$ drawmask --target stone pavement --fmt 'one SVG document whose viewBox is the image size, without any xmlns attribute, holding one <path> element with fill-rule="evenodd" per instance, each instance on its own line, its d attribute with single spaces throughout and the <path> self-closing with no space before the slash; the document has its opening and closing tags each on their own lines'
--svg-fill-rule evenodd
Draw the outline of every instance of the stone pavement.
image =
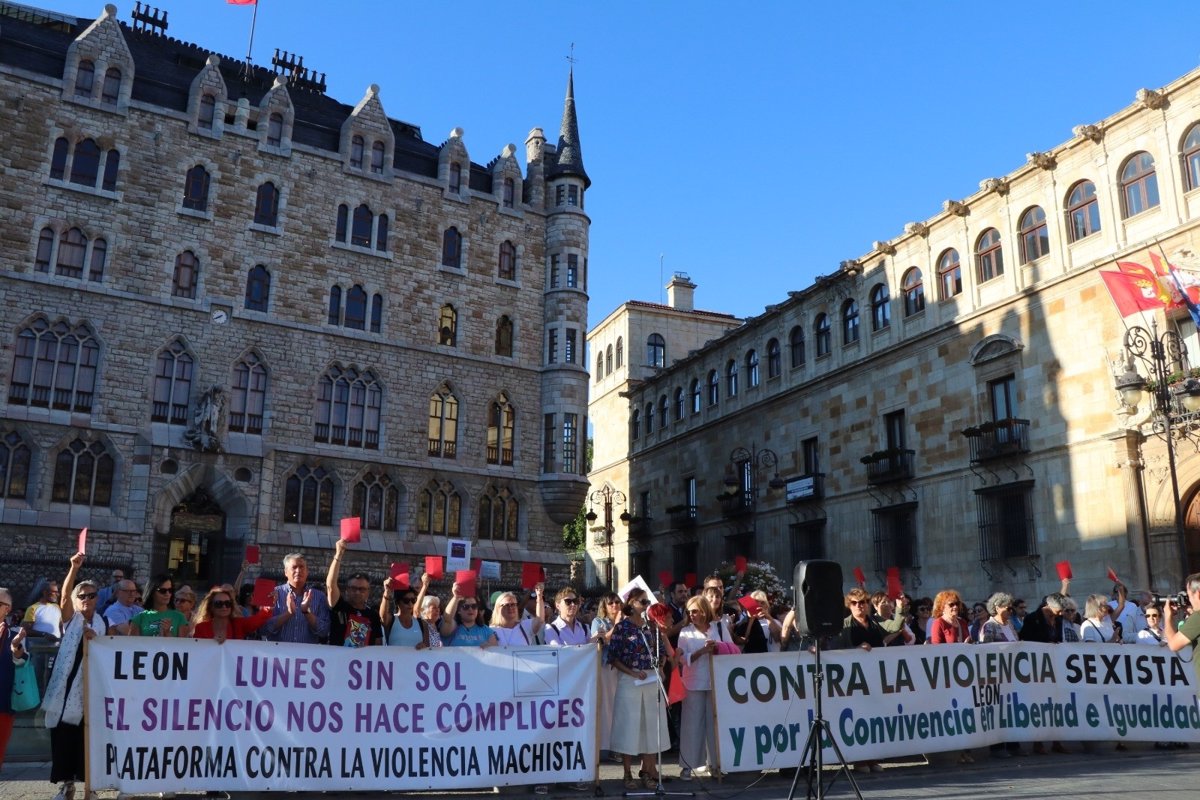
<svg viewBox="0 0 1200 800">
<path fill-rule="evenodd" d="M 1116 753 L 1108 743 L 1084 748 L 1076 744 L 1072 753 L 998 760 L 989 758 L 987 749 L 975 751 L 976 764 L 958 765 L 955 754 L 934 754 L 926 758 L 885 763 L 885 771 L 858 778 L 864 800 L 898 800 L 917 797 L 921 800 L 978 800 L 982 798 L 1009 798 L 1013 800 L 1084 800 L 1135 793 L 1159 800 L 1193 800 L 1200 795 L 1195 776 L 1200 765 L 1200 747 L 1176 751 L 1157 751 L 1148 744 L 1131 743 L 1127 752 Z M 792 776 L 773 771 L 765 773 L 738 773 L 722 780 L 668 781 L 666 792 L 686 791 L 711 800 L 782 800 L 788 797 Z M 48 784 L 49 764 L 44 762 L 7 763 L 0 772 L 0 800 L 51 800 L 57 788 Z M 457 793 L 396 793 L 376 792 L 345 795 L 357 800 L 397 797 L 477 798 L 481 797 L 534 798 L 533 787 L 505 787 L 498 793 L 476 791 Z M 601 768 L 601 787 L 606 798 L 624 795 L 620 766 L 606 761 Z M 845 778 L 840 778 L 824 795 L 829 798 L 853 798 Z M 594 795 L 557 785 L 550 790 L 551 798 L 586 798 Z M 281 797 L 279 792 L 246 792 L 232 794 L 233 800 L 264 800 Z M 291 794 L 289 800 L 326 800 L 344 795 L 316 792 Z M 673 776 L 678 773 L 670 755 L 664 765 L 664 775 Z M 180 793 L 179 798 L 204 798 L 203 793 Z M 100 792 L 101 800 L 115 799 L 116 792 Z M 803 780 L 797 788 L 797 798 L 806 797 Z"/>
</svg>

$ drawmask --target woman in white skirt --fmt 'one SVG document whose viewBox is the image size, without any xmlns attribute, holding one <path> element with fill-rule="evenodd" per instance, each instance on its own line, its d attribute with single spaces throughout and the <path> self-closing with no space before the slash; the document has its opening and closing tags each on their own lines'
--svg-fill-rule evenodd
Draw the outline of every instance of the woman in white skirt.
<svg viewBox="0 0 1200 800">
<path fill-rule="evenodd" d="M 654 624 L 646 619 L 645 612 L 651 601 L 643 590 L 635 588 L 627 596 L 623 619 L 615 626 L 608 648 L 609 664 L 619 672 L 613 711 L 613 719 L 609 746 L 612 751 L 622 754 L 625 787 L 632 790 L 639 788 L 631 773 L 633 756 L 641 756 L 642 785 L 647 788 L 656 788 L 659 778 L 655 762 L 655 755 L 671 746 L 661 685 L 654 674 L 661 662 L 675 660 L 669 643 Z"/>
</svg>

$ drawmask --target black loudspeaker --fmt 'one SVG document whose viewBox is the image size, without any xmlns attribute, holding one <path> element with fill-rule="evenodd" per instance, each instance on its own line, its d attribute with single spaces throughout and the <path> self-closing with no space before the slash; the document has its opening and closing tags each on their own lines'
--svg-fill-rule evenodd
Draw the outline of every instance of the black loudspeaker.
<svg viewBox="0 0 1200 800">
<path fill-rule="evenodd" d="M 838 633 L 842 628 L 846 614 L 842 586 L 842 571 L 839 563 L 827 560 L 799 561 L 794 571 L 796 626 L 801 635 L 821 636 Z"/>
</svg>

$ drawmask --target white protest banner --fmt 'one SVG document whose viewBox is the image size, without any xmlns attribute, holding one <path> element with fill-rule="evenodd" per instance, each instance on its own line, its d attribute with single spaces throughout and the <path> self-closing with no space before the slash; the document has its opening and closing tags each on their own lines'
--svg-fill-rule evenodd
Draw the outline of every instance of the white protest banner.
<svg viewBox="0 0 1200 800">
<path fill-rule="evenodd" d="M 847 762 L 969 748 L 1010 741 L 1112 740 L 1200 742 L 1200 711 L 1192 664 L 1163 649 L 1132 644 L 1025 644 L 949 645 L 843 650 L 822 653 L 822 714 Z M 813 698 L 814 655 L 808 652 L 717 657 L 712 662 L 720 768 L 730 772 L 797 766 L 809 734 L 815 709 Z M 834 757 L 831 745 L 824 741 L 825 760 Z"/>
<path fill-rule="evenodd" d="M 348 648 L 259 642 L 99 637 L 88 643 L 87 708 L 90 787 L 140 794 L 176 791 L 281 791 L 436 790 L 593 780 L 596 774 L 595 686 L 599 661 L 596 647 L 446 648 L 419 651 L 392 647 Z"/>
</svg>

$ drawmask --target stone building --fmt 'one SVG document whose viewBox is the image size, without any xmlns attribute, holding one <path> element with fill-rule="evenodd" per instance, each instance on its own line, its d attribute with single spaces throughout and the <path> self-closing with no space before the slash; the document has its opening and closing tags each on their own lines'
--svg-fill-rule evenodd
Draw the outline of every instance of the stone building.
<svg viewBox="0 0 1200 800">
<path fill-rule="evenodd" d="M 1153 268 L 1154 259 L 1200 270 L 1200 70 L 1156 91 L 1141 90 L 1133 104 L 1097 123 L 1078 126 L 1070 139 L 1003 177 L 984 179 L 977 194 L 944 203 L 942 212 L 871 248 L 707 345 L 628 386 L 624 414 L 593 412 L 597 451 L 615 452 L 590 475 L 593 490 L 607 482 L 636 501 L 628 532 L 618 531 L 618 568 L 651 576 L 705 572 L 738 554 L 768 561 L 786 576 L 800 559 L 829 558 L 840 562 L 849 583 L 854 566 L 862 568 L 872 586 L 882 586 L 888 568 L 898 568 L 907 590 L 924 595 L 952 585 L 973 599 L 1003 587 L 1031 600 L 1058 586 L 1056 562 L 1070 561 L 1079 591 L 1106 590 L 1108 567 L 1135 587 L 1178 590 L 1182 575 L 1200 569 L 1200 457 L 1187 439 L 1178 442 L 1179 525 L 1167 453 L 1148 400 L 1139 409 L 1123 404 L 1114 381 L 1123 371 L 1126 324 L 1176 331 L 1195 358 L 1198 341 L 1187 310 L 1160 311 L 1122 320 L 1099 273 L 1130 261 Z M 1189 415 L 1177 409 L 1173 429 L 1193 437 Z M 606 547 L 592 546 L 593 560 L 608 558 Z M 1186 365 L 1168 357 L 1168 373 Z"/>
<path fill-rule="evenodd" d="M 360 517 L 364 534 L 349 566 L 383 577 L 390 563 L 444 553 L 448 537 L 474 540 L 473 557 L 500 561 L 511 582 L 526 560 L 564 571 L 560 526 L 574 517 L 587 489 L 582 467 L 588 381 L 582 355 L 586 326 L 588 226 L 583 200 L 588 189 L 570 80 L 557 146 L 535 127 L 526 139 L 524 168 L 512 144 L 480 163 L 471 160 L 460 128 L 439 145 L 425 141 L 418 127 L 387 116 L 375 84 L 352 107 L 326 95 L 324 76 L 277 52 L 271 69 L 251 67 L 165 35 L 165 20 L 142 6 L 123 24 L 110 4 L 94 21 L 5 3 L 0 21 L 0 112 L 4 150 L 0 182 L 0 295 L 5 323 L 0 354 L 0 515 L 6 560 L 61 571 L 82 527 L 89 527 L 89 565 L 121 564 L 142 574 L 168 570 L 201 584 L 237 574 L 247 543 L 261 545 L 265 573 L 277 573 L 283 553 L 304 550 L 319 578 L 343 517 Z"/>
</svg>

